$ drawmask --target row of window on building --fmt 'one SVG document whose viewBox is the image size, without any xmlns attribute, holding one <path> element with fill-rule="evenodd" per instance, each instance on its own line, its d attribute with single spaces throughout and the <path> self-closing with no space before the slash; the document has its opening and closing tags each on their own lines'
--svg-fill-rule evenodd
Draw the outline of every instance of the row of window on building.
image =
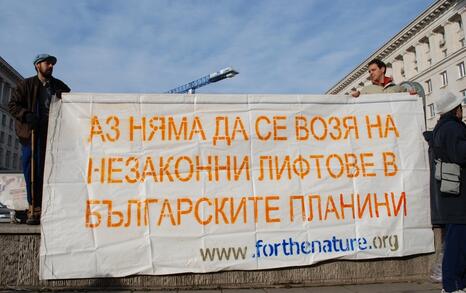
<svg viewBox="0 0 466 293">
<path fill-rule="evenodd" d="M 446 87 L 448 84 L 448 75 L 447 71 L 442 71 L 444 72 L 441 72 L 439 77 L 440 84 L 440 88 Z M 462 62 L 458 64 L 457 63 L 458 79 L 464 78 L 466 75 L 465 65 L 464 62 Z M 429 79 L 427 80 L 426 80 L 424 85 L 425 91 L 426 94 L 430 94 L 433 90 L 432 81 L 433 80 Z"/>
<path fill-rule="evenodd" d="M 7 105 L 12 91 L 12 87 L 7 82 L 3 81 L 0 78 L 0 104 L 3 105 Z"/>
<path fill-rule="evenodd" d="M 8 126 L 10 130 L 13 130 L 14 128 L 14 121 L 12 117 L 8 117 L 7 115 L 3 114 L 2 115 L 2 125 L 3 127 L 7 127 Z M 7 126 L 7 121 L 9 121 L 9 122 Z"/>
<path fill-rule="evenodd" d="M 434 118 L 435 116 L 435 107 L 434 103 L 430 103 L 432 104 L 427 105 L 427 110 L 426 110 L 428 113 L 428 117 L 426 118 Z M 464 89 L 460 91 L 461 96 L 462 94 L 463 100 L 463 105 L 466 105 L 466 89 Z"/>
<path fill-rule="evenodd" d="M 20 149 L 19 142 L 15 135 L 14 128 L 14 120 L 11 116 L 6 113 L 1 113 L 0 138 L 0 169 L 14 169 L 18 170 L 22 168 L 20 168 L 19 155 Z"/>
<path fill-rule="evenodd" d="M 457 78 L 458 80 L 466 77 L 466 69 L 465 64 L 466 63 L 462 62 L 456 65 L 457 71 Z M 438 80 L 440 85 L 439 88 L 443 88 L 447 86 L 448 86 L 448 74 L 446 70 L 440 73 L 439 76 Z M 424 82 L 424 90 L 426 95 L 430 94 L 433 90 L 433 84 L 432 79 L 429 79 Z M 464 89 L 460 91 L 461 95 L 466 97 L 466 89 Z M 431 115 L 432 118 L 435 115 Z"/>
<path fill-rule="evenodd" d="M 9 149 L 5 152 L 3 148 L 0 147 L 0 166 L 4 166 L 4 168 L 9 169 L 14 169 L 18 170 L 21 169 L 20 166 L 19 156 L 18 153 L 12 153 Z"/>
<path fill-rule="evenodd" d="M 440 73 L 438 77 L 438 81 L 440 85 L 440 89 L 447 87 L 449 78 L 448 77 L 448 72 L 445 70 Z M 466 69 L 465 64 L 466 63 L 462 62 L 456 65 L 457 71 L 457 79 L 460 79 L 465 78 L 466 74 Z M 426 95 L 429 95 L 433 90 L 433 83 L 432 79 L 429 79 L 424 82 L 424 88 Z M 435 108 L 433 103 L 432 103 L 428 105 L 427 106 L 428 118 L 434 118 L 435 116 Z M 464 104 L 466 104 L 466 88 L 461 90 L 460 91 L 460 95 L 464 96 L 463 103 Z"/>
<path fill-rule="evenodd" d="M 4 131 L 0 131 L 0 143 L 2 144 L 7 143 L 8 146 L 13 146 L 13 143 L 16 150 L 17 149 L 19 148 L 19 144 L 17 139 L 16 139 L 10 134 L 8 134 L 7 139 L 6 141 L 6 135 Z"/>
</svg>

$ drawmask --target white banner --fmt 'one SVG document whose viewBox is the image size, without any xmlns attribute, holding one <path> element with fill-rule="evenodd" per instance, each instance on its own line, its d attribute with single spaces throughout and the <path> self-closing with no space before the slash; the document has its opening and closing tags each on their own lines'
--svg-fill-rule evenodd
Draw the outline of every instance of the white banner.
<svg viewBox="0 0 466 293">
<path fill-rule="evenodd" d="M 210 272 L 222 270 L 253 270 L 306 265 L 330 259 L 358 259 L 396 257 L 433 251 L 433 234 L 430 223 L 427 150 L 422 135 L 424 128 L 422 104 L 418 97 L 404 94 L 363 96 L 357 99 L 345 96 L 273 95 L 192 95 L 68 94 L 51 108 L 44 186 L 40 264 L 40 279 L 119 277 L 134 274 L 170 274 L 188 272 Z"/>
</svg>

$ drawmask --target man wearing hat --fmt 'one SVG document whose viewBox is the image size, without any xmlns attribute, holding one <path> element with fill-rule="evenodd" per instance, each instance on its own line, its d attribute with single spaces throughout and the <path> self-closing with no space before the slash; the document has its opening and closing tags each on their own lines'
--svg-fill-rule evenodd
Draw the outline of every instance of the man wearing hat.
<svg viewBox="0 0 466 293">
<path fill-rule="evenodd" d="M 42 193 L 43 176 L 48 127 L 49 109 L 53 95 L 61 99 L 61 93 L 66 92 L 70 92 L 70 88 L 66 84 L 52 76 L 53 68 L 57 61 L 57 58 L 48 54 L 39 54 L 34 58 L 33 63 L 37 74 L 18 83 L 12 95 L 8 105 L 10 114 L 15 118 L 15 129 L 22 146 L 22 166 L 27 188 L 27 196 L 29 204 L 29 209 L 26 223 L 33 225 L 40 224 Z M 35 163 L 31 167 L 31 161 Z"/>
<path fill-rule="evenodd" d="M 458 180 L 449 178 L 445 185 L 453 183 L 456 188 L 447 191 L 440 186 L 444 184 L 442 171 L 442 181 L 431 179 L 435 192 L 431 192 L 431 216 L 432 224 L 444 225 L 445 229 L 444 249 L 444 254 L 442 266 L 442 278 L 443 288 L 442 292 L 463 292 L 461 290 L 466 288 L 466 178 L 466 125 L 462 121 L 463 114 L 462 107 L 462 98 L 450 92 L 445 92 L 440 95 L 435 103 L 437 113 L 441 115 L 433 131 L 433 135 L 430 145 L 433 149 L 434 157 L 437 161 L 436 172 L 438 169 L 439 161 L 441 161 L 440 165 L 445 169 L 443 163 L 455 163 L 449 165 L 458 166 L 459 172 L 459 178 L 455 175 Z"/>
</svg>

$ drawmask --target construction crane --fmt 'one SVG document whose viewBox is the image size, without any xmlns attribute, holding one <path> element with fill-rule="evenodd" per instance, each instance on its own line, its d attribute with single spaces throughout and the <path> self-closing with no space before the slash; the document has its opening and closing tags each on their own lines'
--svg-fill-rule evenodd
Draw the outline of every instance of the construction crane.
<svg viewBox="0 0 466 293">
<path fill-rule="evenodd" d="M 231 78 L 240 73 L 230 67 L 228 67 L 216 72 L 210 74 L 188 83 L 172 89 L 165 93 L 195 93 L 196 89 L 204 86 L 227 78 Z"/>
</svg>

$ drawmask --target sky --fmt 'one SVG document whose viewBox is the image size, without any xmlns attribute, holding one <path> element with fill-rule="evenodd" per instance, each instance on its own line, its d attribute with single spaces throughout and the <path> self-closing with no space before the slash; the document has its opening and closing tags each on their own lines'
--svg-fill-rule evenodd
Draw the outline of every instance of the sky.
<svg viewBox="0 0 466 293">
<path fill-rule="evenodd" d="M 35 75 L 32 60 L 39 53 L 48 53 L 58 57 L 54 70 L 54 76 L 66 82 L 75 92 L 161 93 L 229 66 L 240 72 L 237 76 L 198 89 L 196 93 L 221 93 L 322 94 L 383 45 L 432 4 L 433 0 L 264 0 L 114 0 L 110 1 L 86 0 L 72 1 L 50 0 L 0 0 L 0 56 L 25 77 Z"/>
</svg>

